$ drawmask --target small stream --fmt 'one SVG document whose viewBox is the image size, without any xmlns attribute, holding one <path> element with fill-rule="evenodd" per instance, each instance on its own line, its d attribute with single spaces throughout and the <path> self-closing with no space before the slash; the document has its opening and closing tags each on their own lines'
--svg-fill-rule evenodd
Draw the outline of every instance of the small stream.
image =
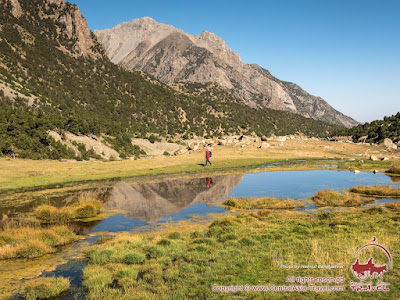
<svg viewBox="0 0 400 300">
<path fill-rule="evenodd" d="M 36 206 L 45 203 L 60 207 L 77 201 L 84 194 L 89 194 L 105 202 L 105 209 L 119 212 L 99 221 L 88 223 L 81 222 L 73 224 L 76 233 L 81 235 L 82 239 L 72 245 L 64 247 L 56 254 L 48 255 L 48 260 L 54 260 L 57 267 L 52 270 L 42 272 L 41 276 L 57 276 L 70 277 L 72 289 L 58 299 L 85 299 L 85 292 L 82 286 L 82 271 L 86 263 L 82 253 L 84 249 L 96 242 L 101 235 L 112 235 L 118 232 L 140 232 L 160 229 L 164 223 L 185 220 L 194 220 L 194 216 L 206 216 L 211 213 L 222 213 L 226 210 L 220 204 L 229 197 L 271 197 L 296 199 L 305 203 L 304 211 L 315 211 L 316 207 L 308 199 L 318 191 L 324 189 L 343 190 L 358 185 L 381 185 L 392 184 L 398 187 L 400 184 L 393 181 L 391 177 L 381 173 L 375 174 L 368 172 L 362 172 L 358 174 L 349 171 L 327 170 L 314 170 L 310 171 L 278 171 L 242 174 L 222 175 L 203 178 L 182 178 L 157 181 L 137 182 L 126 180 L 91 189 L 77 190 L 63 195 L 51 194 L 45 197 L 29 195 L 29 199 L 23 199 L 16 205 L 9 201 L 0 202 L 0 213 L 4 218 L 32 212 Z M 0 272 L 10 271 L 10 262 L 0 261 Z M 395 201 L 395 199 L 378 199 L 374 205 Z M 15 271 L 23 268 L 21 260 L 16 262 Z M 34 267 L 34 260 L 25 261 L 27 267 Z M 9 299 L 21 299 L 21 295 L 17 294 Z"/>
</svg>

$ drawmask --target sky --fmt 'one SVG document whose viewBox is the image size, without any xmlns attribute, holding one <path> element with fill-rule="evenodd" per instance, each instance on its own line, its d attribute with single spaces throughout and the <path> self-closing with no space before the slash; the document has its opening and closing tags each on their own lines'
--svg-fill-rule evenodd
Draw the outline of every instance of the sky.
<svg viewBox="0 0 400 300">
<path fill-rule="evenodd" d="M 400 112 L 400 0 L 346 0 L 221 0 L 184 1 L 180 0 L 143 0 L 139 1 L 119 0 L 68 0 L 78 5 L 92 30 L 110 28 L 123 22 L 146 16 L 154 18 L 158 22 L 170 24 L 191 34 L 199 34 L 205 30 L 215 33 L 223 39 L 242 59 L 245 63 L 256 63 L 268 70 L 279 79 L 296 83 L 309 93 L 321 97 L 336 109 L 360 122 L 367 122 Z"/>
</svg>

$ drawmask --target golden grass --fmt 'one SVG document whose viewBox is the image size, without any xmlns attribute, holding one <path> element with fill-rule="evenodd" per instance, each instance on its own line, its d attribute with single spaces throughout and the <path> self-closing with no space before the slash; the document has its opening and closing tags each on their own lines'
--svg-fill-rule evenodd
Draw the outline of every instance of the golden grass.
<svg viewBox="0 0 400 300">
<path fill-rule="evenodd" d="M 336 191 L 330 190 L 321 190 L 316 193 L 312 198 L 316 205 L 320 207 L 327 207 L 325 206 L 334 207 L 357 207 L 369 202 L 373 202 L 375 199 L 362 197 L 360 195 L 348 193 L 346 192 L 342 194 L 342 193 Z"/>
<path fill-rule="evenodd" d="M 400 163 L 398 162 L 393 164 L 392 165 L 388 172 L 391 173 L 396 174 L 400 174 Z"/>
<path fill-rule="evenodd" d="M 371 196 L 392 197 L 400 197 L 400 188 L 397 188 L 389 186 L 380 186 L 374 185 L 376 186 L 357 186 L 350 189 L 350 192 L 365 195 Z"/>
<path fill-rule="evenodd" d="M 295 200 L 289 199 L 267 198 L 269 197 L 257 198 L 234 198 L 230 197 L 222 204 L 226 207 L 232 209 L 242 209 L 246 210 L 257 209 L 293 209 L 297 207 L 303 207 L 304 205 Z"/>
<path fill-rule="evenodd" d="M 72 230 L 66 226 L 52 226 L 54 227 L 42 228 L 25 227 L 19 228 L 7 229 L 3 231 L 0 231 L 0 259 L 21 258 L 33 258 L 40 257 L 46 254 L 55 252 L 57 246 L 65 245 L 70 243 L 76 239 L 76 237 Z"/>
<path fill-rule="evenodd" d="M 243 168 L 249 168 L 277 161 L 281 161 L 301 159 L 321 159 L 360 158 L 356 154 L 365 152 L 372 149 L 365 145 L 359 145 L 319 141 L 299 141 L 287 140 L 284 147 L 272 147 L 266 150 L 258 149 L 256 144 L 243 148 L 232 146 L 214 146 L 212 159 L 213 165 L 209 168 L 204 168 L 198 164 L 204 163 L 204 153 L 197 153 L 168 157 L 163 157 L 148 159 L 107 162 L 98 161 L 84 162 L 63 162 L 47 160 L 38 161 L 19 159 L 12 160 L 0 159 L 0 183 L 1 189 L 13 189 L 78 182 L 89 180 L 101 180 L 115 178 L 121 178 L 170 174 L 210 173 Z M 374 167 L 379 169 L 379 165 Z"/>
<path fill-rule="evenodd" d="M 28 281 L 25 285 L 22 293 L 25 299 L 29 300 L 44 299 L 57 296 L 70 288 L 70 283 L 69 279 L 61 277 L 44 277 Z"/>
<path fill-rule="evenodd" d="M 42 221 L 49 222 L 66 222 L 78 219 L 92 218 L 100 214 L 103 205 L 100 201 L 96 200 L 86 200 L 72 205 L 59 208 L 53 206 L 47 205 L 43 205 L 39 206 L 35 209 L 35 213 L 36 218 Z"/>
<path fill-rule="evenodd" d="M 392 210 L 399 211 L 400 209 L 400 201 L 395 201 L 397 202 L 386 203 L 385 206 L 386 207 Z"/>
</svg>

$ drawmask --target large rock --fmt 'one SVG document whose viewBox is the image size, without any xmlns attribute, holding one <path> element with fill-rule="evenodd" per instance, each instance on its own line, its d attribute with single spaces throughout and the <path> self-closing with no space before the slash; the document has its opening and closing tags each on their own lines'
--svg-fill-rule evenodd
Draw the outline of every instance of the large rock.
<svg viewBox="0 0 400 300">
<path fill-rule="evenodd" d="M 370 158 L 371 161 L 378 161 L 379 160 L 375 155 L 371 155 Z"/>
<path fill-rule="evenodd" d="M 269 143 L 263 142 L 262 141 L 261 146 L 258 147 L 261 149 L 267 149 L 271 147 L 271 145 Z"/>
<path fill-rule="evenodd" d="M 393 143 L 394 142 L 390 139 L 388 138 L 385 138 L 383 142 L 383 143 L 386 148 L 395 150 L 397 149 L 397 145 Z"/>
</svg>

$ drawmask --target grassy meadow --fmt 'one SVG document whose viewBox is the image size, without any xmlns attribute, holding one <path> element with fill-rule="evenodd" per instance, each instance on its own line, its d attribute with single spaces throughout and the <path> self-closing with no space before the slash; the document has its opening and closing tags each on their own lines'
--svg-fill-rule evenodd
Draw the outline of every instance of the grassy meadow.
<svg viewBox="0 0 400 300">
<path fill-rule="evenodd" d="M 233 292 L 212 292 L 212 286 L 246 285 L 259 286 L 272 284 L 277 285 L 288 285 L 287 276 L 306 277 L 344 277 L 346 290 L 342 292 L 278 292 L 240 291 L 233 295 L 239 299 L 344 299 L 362 299 L 394 299 L 399 297 L 399 268 L 395 267 L 384 275 L 384 280 L 390 283 L 390 292 L 357 294 L 349 291 L 349 281 L 354 279 L 350 271 L 350 266 L 355 260 L 355 252 L 360 246 L 370 242 L 373 236 L 377 237 L 379 242 L 391 250 L 395 263 L 399 258 L 400 237 L 398 236 L 400 215 L 398 210 L 386 210 L 379 208 L 363 210 L 354 208 L 349 211 L 332 213 L 322 212 L 313 215 L 282 209 L 277 210 L 265 209 L 239 213 L 233 216 L 222 216 L 208 225 L 204 225 L 182 222 L 181 226 L 168 228 L 160 232 L 137 234 L 123 233 L 113 239 L 92 247 L 86 253 L 89 263 L 84 272 L 84 284 L 88 291 L 88 299 L 185 299 L 190 298 L 213 299 L 232 299 Z M 375 250 L 363 252 L 359 257 L 362 261 L 373 255 L 376 263 L 387 263 L 383 254 Z M 313 266 L 337 265 L 343 268 L 287 268 L 294 265 Z M 340 285 L 332 282 L 331 286 Z"/>
<path fill-rule="evenodd" d="M 398 154 L 386 153 L 383 148 L 374 146 L 322 141 L 303 141 L 287 140 L 282 148 L 271 141 L 272 147 L 268 149 L 258 149 L 256 145 L 249 145 L 244 148 L 237 146 L 215 146 L 213 151 L 212 166 L 205 168 L 200 164 L 204 164 L 204 153 L 199 152 L 169 157 L 157 157 L 150 159 L 115 161 L 98 161 L 80 162 L 72 161 L 64 162 L 48 160 L 0 159 L 0 190 L 8 190 L 50 186 L 54 187 L 61 184 L 120 178 L 167 175 L 188 175 L 198 173 L 208 174 L 213 172 L 217 172 L 250 169 L 255 167 L 278 162 L 286 162 L 281 166 L 268 169 L 273 170 L 306 169 L 323 167 L 323 160 L 355 159 L 353 161 L 344 161 L 339 163 L 339 167 L 343 169 L 355 169 L 370 171 L 377 169 L 384 172 L 389 169 L 393 160 L 399 160 Z M 391 161 L 369 161 L 367 157 L 361 157 L 365 155 L 374 154 L 380 156 L 389 156 Z M 306 162 L 297 162 L 301 159 Z"/>
</svg>

